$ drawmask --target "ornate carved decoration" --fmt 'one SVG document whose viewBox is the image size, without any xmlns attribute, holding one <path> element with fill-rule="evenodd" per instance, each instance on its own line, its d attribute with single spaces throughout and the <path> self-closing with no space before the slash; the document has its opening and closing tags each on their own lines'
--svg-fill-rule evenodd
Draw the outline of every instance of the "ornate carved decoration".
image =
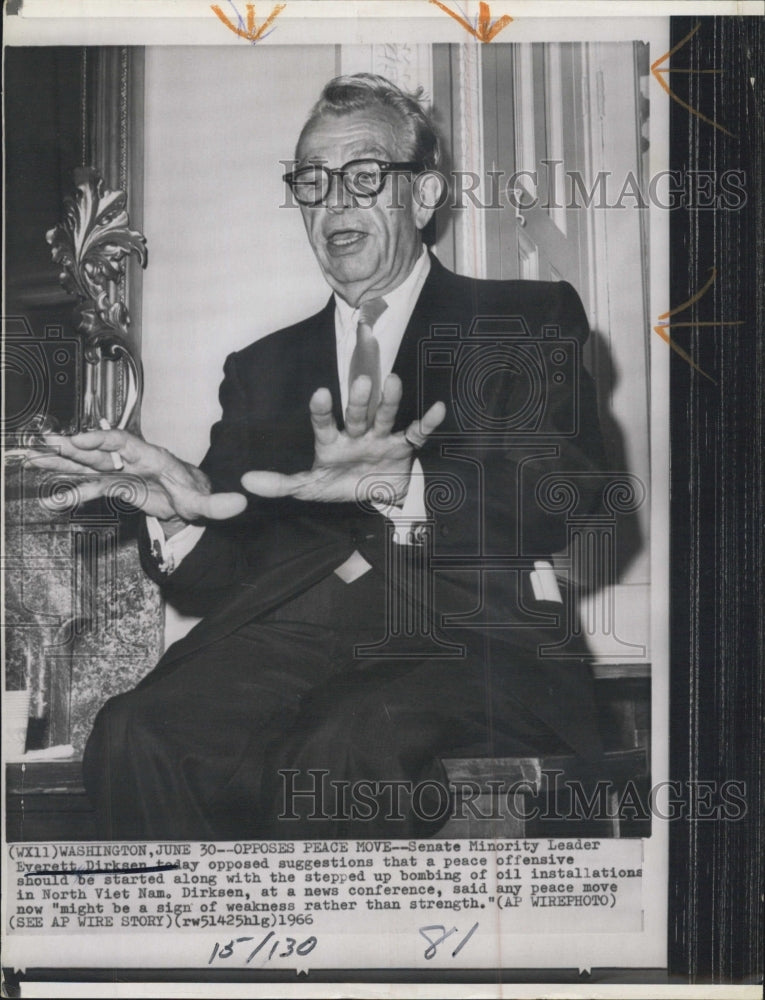
<svg viewBox="0 0 765 1000">
<path fill-rule="evenodd" d="M 60 280 L 64 288 L 79 299 L 75 312 L 75 322 L 79 331 L 85 335 L 86 378 L 80 414 L 84 427 L 128 426 L 140 400 L 142 385 L 141 371 L 127 343 L 130 314 L 120 292 L 128 258 L 135 256 L 144 268 L 147 260 L 146 239 L 141 233 L 130 228 L 124 191 L 105 189 L 101 176 L 92 167 L 75 169 L 74 176 L 77 194 L 64 200 L 64 220 L 46 234 L 54 262 L 61 266 Z"/>
<path fill-rule="evenodd" d="M 46 240 L 51 245 L 53 261 L 61 266 L 60 281 L 66 290 L 80 299 L 75 318 L 78 328 L 87 335 L 109 331 L 122 337 L 127 335 L 130 318 L 126 304 L 115 295 L 114 286 L 125 272 L 126 260 L 132 253 L 144 267 L 147 259 L 145 236 L 129 227 L 125 191 L 104 190 L 102 177 L 92 168 L 84 167 L 75 169 L 76 197 L 64 199 L 64 220 L 46 233 Z"/>
</svg>

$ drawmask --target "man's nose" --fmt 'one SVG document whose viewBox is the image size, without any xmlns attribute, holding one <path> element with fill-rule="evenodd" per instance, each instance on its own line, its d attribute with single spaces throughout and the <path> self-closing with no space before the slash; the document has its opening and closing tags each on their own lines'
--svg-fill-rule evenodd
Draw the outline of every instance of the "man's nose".
<svg viewBox="0 0 765 1000">
<path fill-rule="evenodd" d="M 353 197 L 346 189 L 343 176 L 339 172 L 331 175 L 329 189 L 326 196 L 325 205 L 330 212 L 339 213 L 348 208 L 353 207 Z"/>
</svg>

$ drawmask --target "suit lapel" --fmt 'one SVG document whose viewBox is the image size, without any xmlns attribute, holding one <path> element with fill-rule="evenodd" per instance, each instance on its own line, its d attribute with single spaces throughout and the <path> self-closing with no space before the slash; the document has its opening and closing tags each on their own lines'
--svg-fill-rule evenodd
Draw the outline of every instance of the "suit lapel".
<svg viewBox="0 0 765 1000">
<path fill-rule="evenodd" d="M 443 397 L 422 358 L 425 342 L 433 337 L 433 328 L 439 325 L 453 327 L 457 325 L 461 327 L 469 320 L 470 304 L 455 290 L 455 277 L 431 254 L 431 268 L 406 329 L 392 370 L 402 381 L 403 395 L 394 430 L 399 431 L 404 429 L 414 420 L 420 417 L 438 399 Z"/>
<path fill-rule="evenodd" d="M 270 383 L 267 377 L 263 379 L 261 417 L 263 424 L 262 434 L 266 439 L 264 446 L 266 464 L 252 467 L 277 468 L 284 473 L 296 473 L 312 467 L 314 453 L 314 445 L 309 406 L 311 396 L 320 387 L 327 387 L 332 394 L 335 419 L 339 420 L 340 411 L 334 324 L 334 300 L 330 299 L 322 311 L 299 325 L 279 360 L 283 368 L 280 376 Z"/>
<path fill-rule="evenodd" d="M 313 325 L 307 329 L 301 340 L 302 349 L 294 359 L 296 384 L 305 386 L 305 394 L 309 398 L 318 387 L 326 387 L 330 390 L 333 401 L 333 410 L 337 423 L 342 426 L 341 396 L 338 376 L 337 351 L 335 328 L 335 296 L 331 296 L 323 310 L 315 316 Z"/>
</svg>

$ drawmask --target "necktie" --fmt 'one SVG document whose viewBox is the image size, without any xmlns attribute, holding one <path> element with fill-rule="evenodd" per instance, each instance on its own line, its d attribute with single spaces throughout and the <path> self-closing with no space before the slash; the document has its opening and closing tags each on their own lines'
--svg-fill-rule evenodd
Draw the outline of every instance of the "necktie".
<svg viewBox="0 0 765 1000">
<path fill-rule="evenodd" d="M 360 309 L 356 335 L 356 344 L 350 361 L 349 374 L 349 390 L 355 379 L 364 374 L 370 378 L 372 385 L 367 416 L 367 426 L 371 425 L 380 400 L 381 389 L 380 351 L 378 342 L 373 333 L 374 324 L 388 307 L 383 298 L 376 298 L 364 303 Z"/>
</svg>

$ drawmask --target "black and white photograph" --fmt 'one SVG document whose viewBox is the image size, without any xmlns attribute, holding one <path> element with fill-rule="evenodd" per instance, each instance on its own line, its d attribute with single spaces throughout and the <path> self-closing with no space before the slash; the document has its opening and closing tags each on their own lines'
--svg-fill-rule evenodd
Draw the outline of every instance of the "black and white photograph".
<svg viewBox="0 0 765 1000">
<path fill-rule="evenodd" d="M 74 16 L 58 38 L 20 8 L 4 57 L 5 250 L 4 354 L 4 938 L 9 967 L 67 970 L 69 980 L 110 983 L 110 969 L 137 981 L 282 984 L 320 972 L 324 983 L 396 982 L 499 983 L 497 970 L 523 970 L 522 982 L 578 983 L 669 983 L 681 876 L 671 861 L 696 828 L 751 832 L 751 759 L 744 740 L 758 709 L 739 689 L 748 722 L 726 730 L 739 770 L 675 764 L 704 714 L 730 713 L 731 698 L 702 705 L 678 660 L 677 621 L 692 618 L 676 582 L 705 572 L 697 542 L 676 547 L 677 367 L 693 392 L 719 393 L 721 377 L 694 349 L 700 326 L 733 339 L 750 320 L 717 279 L 719 263 L 695 236 L 697 282 L 682 299 L 673 218 L 714 218 L 729 237 L 760 196 L 750 167 L 728 156 L 723 170 L 676 169 L 674 120 L 682 113 L 708 144 L 732 134 L 724 113 L 698 110 L 718 62 L 688 70 L 678 87 L 665 65 L 702 48 L 692 17 L 681 38 L 669 17 L 516 17 L 510 5 L 429 3 L 362 14 L 339 2 L 324 20 L 289 13 L 298 4 L 201 6 L 188 16 L 115 18 L 124 28 Z"/>
</svg>

